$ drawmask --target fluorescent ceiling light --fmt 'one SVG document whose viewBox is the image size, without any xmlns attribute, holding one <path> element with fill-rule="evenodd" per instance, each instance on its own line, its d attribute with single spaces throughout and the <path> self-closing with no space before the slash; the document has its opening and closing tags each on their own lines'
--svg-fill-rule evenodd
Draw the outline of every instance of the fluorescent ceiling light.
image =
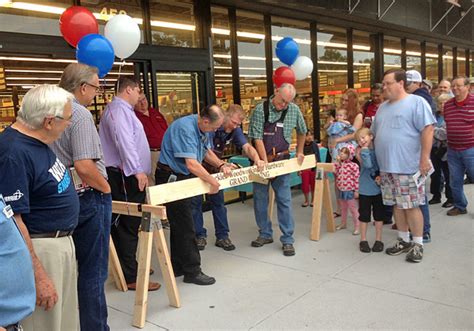
<svg viewBox="0 0 474 331">
<path fill-rule="evenodd" d="M 67 8 L 52 6 L 42 5 L 24 2 L 1 1 L 0 4 L 2 6 L 17 9 L 33 11 L 39 12 L 46 13 L 61 15 L 66 9 Z"/>
<path fill-rule="evenodd" d="M 43 62 L 62 63 L 77 63 L 77 60 L 67 59 L 56 59 L 44 58 L 16 57 L 0 56 L 0 60 L 15 61 L 22 61 L 39 62 Z M 133 62 L 127 62 L 123 61 L 125 62 L 114 62 L 114 65 L 120 65 L 133 66 Z"/>
<path fill-rule="evenodd" d="M 402 51 L 398 49 L 384 48 L 384 53 L 399 54 L 403 53 L 402 52 Z"/>
<path fill-rule="evenodd" d="M 8 76 L 4 78 L 7 80 L 39 80 L 54 81 L 58 81 L 61 79 L 59 78 L 41 77 L 27 77 L 29 76 L 21 77 L 8 77 Z"/>
<path fill-rule="evenodd" d="M 406 54 L 412 56 L 421 56 L 421 53 L 419 52 L 410 51 L 406 51 Z"/>
</svg>

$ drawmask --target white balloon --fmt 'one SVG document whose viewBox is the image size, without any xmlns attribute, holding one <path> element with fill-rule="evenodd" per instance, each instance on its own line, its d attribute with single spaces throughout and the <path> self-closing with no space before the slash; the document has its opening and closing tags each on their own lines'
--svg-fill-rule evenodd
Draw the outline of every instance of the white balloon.
<svg viewBox="0 0 474 331">
<path fill-rule="evenodd" d="M 313 63 L 311 59 L 305 56 L 299 56 L 296 60 L 291 67 L 294 73 L 297 80 L 303 80 L 307 78 L 311 73 L 313 70 Z"/>
<path fill-rule="evenodd" d="M 115 52 L 115 54 L 118 58 L 123 59 L 127 58 L 135 52 L 139 45 L 141 36 L 139 26 L 129 15 L 119 14 L 110 19 L 105 26 L 104 34 L 107 39 L 111 42 Z"/>
</svg>

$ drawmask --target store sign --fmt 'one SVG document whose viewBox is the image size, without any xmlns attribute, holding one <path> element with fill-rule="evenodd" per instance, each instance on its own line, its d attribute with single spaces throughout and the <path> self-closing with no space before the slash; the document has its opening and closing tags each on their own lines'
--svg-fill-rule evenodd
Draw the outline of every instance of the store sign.
<svg viewBox="0 0 474 331">
<path fill-rule="evenodd" d="M 99 13 L 100 17 L 98 18 L 104 20 L 108 20 L 112 17 L 118 14 L 128 15 L 126 14 L 128 13 L 124 10 L 120 10 L 115 8 L 111 8 L 103 7 Z"/>
</svg>

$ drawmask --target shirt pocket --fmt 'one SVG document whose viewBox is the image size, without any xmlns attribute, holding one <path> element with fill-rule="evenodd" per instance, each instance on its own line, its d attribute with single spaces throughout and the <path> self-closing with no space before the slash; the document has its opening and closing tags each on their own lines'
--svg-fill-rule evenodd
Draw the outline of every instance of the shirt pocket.
<svg viewBox="0 0 474 331">
<path fill-rule="evenodd" d="M 401 114 L 395 114 L 394 118 L 393 116 L 393 121 L 391 122 L 390 127 L 396 129 L 400 129 L 402 126 L 402 118 Z"/>
</svg>

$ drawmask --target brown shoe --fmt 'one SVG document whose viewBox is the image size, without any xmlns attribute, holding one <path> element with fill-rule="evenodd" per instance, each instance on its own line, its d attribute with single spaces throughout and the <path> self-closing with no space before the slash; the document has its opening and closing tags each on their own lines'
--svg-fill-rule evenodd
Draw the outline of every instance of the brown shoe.
<svg viewBox="0 0 474 331">
<path fill-rule="evenodd" d="M 456 207 L 454 207 L 448 211 L 447 214 L 449 216 L 456 216 L 460 215 L 468 213 L 467 212 L 467 210 L 462 210 Z"/>
<path fill-rule="evenodd" d="M 148 287 L 148 291 L 154 291 L 158 290 L 161 286 L 161 284 L 157 282 L 149 282 Z M 135 291 L 137 287 L 137 283 L 128 283 L 127 286 L 128 290 Z"/>
</svg>

